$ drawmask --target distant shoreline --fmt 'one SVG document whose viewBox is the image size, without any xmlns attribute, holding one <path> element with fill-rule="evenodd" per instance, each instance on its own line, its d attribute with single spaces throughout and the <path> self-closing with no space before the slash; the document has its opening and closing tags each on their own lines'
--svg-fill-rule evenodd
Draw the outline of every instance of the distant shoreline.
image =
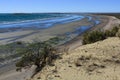
<svg viewBox="0 0 120 80">
<path fill-rule="evenodd" d="M 36 38 L 41 37 L 43 38 L 40 38 L 41 41 L 46 40 L 50 38 L 54 37 L 58 35 L 62 35 L 67 33 L 68 32 L 72 32 L 78 27 L 82 26 L 82 22 L 84 22 L 84 23 L 83 27 L 85 25 L 86 27 L 85 22 L 87 22 L 87 18 L 85 21 L 85 18 L 83 18 L 79 19 L 81 18 L 77 19 L 79 18 L 72 20 L 72 23 L 71 20 L 63 23 L 63 22 L 59 24 L 57 23 L 56 23 L 53 25 L 48 25 L 52 27 L 48 28 L 50 27 L 46 27 L 46 29 L 43 28 L 43 29 L 36 27 L 33 26 L 29 27 L 17 27 L 0 29 L 0 33 L 1 31 L 0 36 L 1 36 L 0 40 L 0 44 L 4 44 L 16 41 L 23 41 L 27 42 L 26 41 L 30 42 Z M 68 24 L 73 24 L 74 22 L 78 24 L 79 20 L 80 22 L 79 26 L 77 25 L 76 24 L 75 29 L 74 27 Z M 64 31 L 63 29 L 66 25 L 67 27 Z M 69 28 L 69 26 L 73 27 L 71 28 Z M 62 29 L 64 33 L 60 33 L 62 32 Z M 89 24 L 91 24 L 90 22 Z M 57 31 L 59 32 L 56 32 Z"/>
</svg>

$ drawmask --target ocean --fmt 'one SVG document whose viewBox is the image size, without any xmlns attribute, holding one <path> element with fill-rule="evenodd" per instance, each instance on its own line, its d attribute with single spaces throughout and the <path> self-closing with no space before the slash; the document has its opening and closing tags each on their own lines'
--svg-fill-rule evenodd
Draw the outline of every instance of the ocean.
<svg viewBox="0 0 120 80">
<path fill-rule="evenodd" d="M 84 16 L 76 14 L 70 14 L 54 13 L 30 13 L 32 14 L 28 13 L 29 14 L 25 13 L 14 13 L 10 14 L 0 14 L 0 28 L 6 28 L 21 27 L 31 27 L 44 28 L 48 28 L 56 24 L 63 24 L 75 21 L 80 20 L 84 18 Z"/>
</svg>

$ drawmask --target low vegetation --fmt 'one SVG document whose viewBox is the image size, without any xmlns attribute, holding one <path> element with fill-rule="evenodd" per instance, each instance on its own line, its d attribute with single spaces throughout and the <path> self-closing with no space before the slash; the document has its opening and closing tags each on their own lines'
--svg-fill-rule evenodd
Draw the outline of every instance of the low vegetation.
<svg viewBox="0 0 120 80">
<path fill-rule="evenodd" d="M 36 65 L 37 66 L 36 71 L 40 71 L 45 65 L 53 65 L 52 63 L 58 56 L 56 47 L 62 43 L 60 42 L 64 40 L 64 38 L 58 37 L 54 37 L 48 40 L 43 42 L 39 42 L 39 41 L 31 43 L 27 43 L 19 41 L 3 45 L 0 45 L 0 63 L 3 63 L 7 61 L 19 61 L 16 64 L 17 70 L 21 70 L 22 68 L 31 67 L 32 65 Z"/>
<path fill-rule="evenodd" d="M 35 70 L 39 71 L 40 70 L 47 64 L 51 65 L 52 61 L 56 58 L 56 54 L 54 53 L 56 53 L 56 49 L 49 44 L 47 44 L 44 42 L 37 42 L 39 43 L 34 43 L 29 45 L 25 48 L 18 51 L 20 53 L 24 54 L 20 61 L 16 63 L 16 65 L 18 68 L 18 70 L 25 67 L 31 67 L 32 65 L 36 65 L 37 67 L 37 69 Z"/>
<path fill-rule="evenodd" d="M 101 30 L 97 31 L 88 32 L 83 35 L 83 44 L 88 44 L 93 43 L 98 41 L 103 40 L 109 37 L 113 37 L 117 35 L 120 36 L 119 27 L 114 27 L 113 29 L 104 31 L 99 31 Z"/>
<path fill-rule="evenodd" d="M 120 38 L 120 28 L 116 34 L 116 36 Z"/>
<path fill-rule="evenodd" d="M 39 42 L 27 44 L 27 46 L 23 48 L 18 48 L 16 52 L 18 53 L 16 54 L 24 54 L 20 60 L 18 60 L 20 61 L 16 63 L 17 69 L 17 70 L 21 70 L 23 68 L 28 67 L 32 67 L 30 66 L 35 65 L 37 66 L 36 71 L 40 71 L 45 65 L 53 65 L 52 62 L 56 59 L 58 58 L 57 49 L 54 47 L 56 47 L 55 45 L 59 44 L 59 42 L 63 39 L 56 37 L 43 42 Z M 113 29 L 105 31 L 100 31 L 86 32 L 88 33 L 84 34 L 83 39 L 83 44 L 88 44 L 93 43 L 97 41 L 103 40 L 109 37 L 120 36 L 119 27 L 114 27 Z M 76 63 L 76 66 L 81 66 L 80 64 Z M 19 43 L 18 41 L 17 44 L 21 45 L 20 41 Z"/>
<path fill-rule="evenodd" d="M 79 57 L 75 62 L 75 66 L 78 67 L 84 67 L 84 69 L 88 72 L 86 73 L 90 73 L 96 71 L 98 69 L 102 69 L 107 67 L 105 66 L 104 63 L 97 64 L 99 63 L 96 62 L 101 61 L 102 63 L 102 60 L 96 57 L 94 57 L 91 55 L 87 56 L 83 55 L 81 57 L 80 55 L 80 59 Z"/>
<path fill-rule="evenodd" d="M 20 60 L 16 63 L 17 71 L 23 69 L 21 68 L 32 67 L 30 66 L 35 65 L 37 66 L 36 71 L 37 72 L 41 70 L 45 65 L 49 65 L 53 66 L 52 62 L 60 56 L 57 54 L 56 55 L 57 51 L 56 47 L 55 45 L 59 44 L 59 42 L 63 39 L 56 37 L 54 38 L 52 38 L 46 41 L 42 42 L 31 43 L 26 46 L 28 47 L 23 48 L 19 48 L 17 51 L 18 54 L 24 54 Z"/>
<path fill-rule="evenodd" d="M 4 62 L 6 60 L 10 60 L 21 56 L 23 55 L 15 52 L 20 48 L 25 48 L 27 45 L 27 43 L 21 42 L 12 42 L 14 43 L 10 43 L 5 45 L 0 45 L 0 55 L 1 53 L 0 58 L 0 62 Z"/>
<path fill-rule="evenodd" d="M 50 40 L 45 41 L 45 42 L 54 46 L 59 45 L 60 42 L 64 40 L 64 38 L 60 37 L 54 37 L 52 38 L 48 39 Z"/>
</svg>

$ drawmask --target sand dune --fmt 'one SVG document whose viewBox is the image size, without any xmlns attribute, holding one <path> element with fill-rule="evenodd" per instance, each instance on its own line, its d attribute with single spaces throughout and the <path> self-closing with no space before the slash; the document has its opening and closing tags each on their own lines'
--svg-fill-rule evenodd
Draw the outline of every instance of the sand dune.
<svg viewBox="0 0 120 80">
<path fill-rule="evenodd" d="M 114 38 L 110 38 L 103 41 L 97 42 L 93 44 L 91 44 L 76 48 L 76 49 L 71 51 L 66 54 L 65 53 L 62 55 L 62 59 L 57 60 L 54 64 L 56 65 L 54 66 L 47 66 L 39 73 L 32 79 L 30 80 L 120 80 L 120 61 L 120 39 L 116 37 L 112 37 Z"/>
</svg>

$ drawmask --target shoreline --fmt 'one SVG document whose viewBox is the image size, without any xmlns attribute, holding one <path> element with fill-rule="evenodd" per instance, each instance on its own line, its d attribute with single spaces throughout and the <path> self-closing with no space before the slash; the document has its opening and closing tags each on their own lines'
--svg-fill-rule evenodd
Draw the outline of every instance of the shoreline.
<svg viewBox="0 0 120 80">
<path fill-rule="evenodd" d="M 46 29 L 51 27 L 55 25 L 63 24 L 72 22 L 76 21 L 81 20 L 86 17 L 82 15 L 78 15 L 72 14 L 71 15 L 65 14 L 63 15 L 62 13 L 62 16 L 49 18 L 40 19 L 36 19 L 34 20 L 35 19 L 31 20 L 19 21 L 17 21 L 13 22 L 15 21 L 12 22 L 0 23 L 0 29 L 5 30 L 7 31 L 5 32 L 10 32 L 5 29 L 10 29 L 14 31 L 18 29 L 18 30 L 21 29 L 28 29 L 32 28 L 35 29 L 33 28 L 40 29 Z"/>
<path fill-rule="evenodd" d="M 115 26 L 119 26 L 120 24 L 120 19 L 117 18 L 113 16 L 101 15 L 94 15 L 92 16 L 97 16 L 102 17 L 100 19 L 101 23 L 97 25 L 96 24 L 93 28 L 92 26 L 89 30 L 86 31 L 88 31 L 101 30 L 99 29 L 103 30 L 107 30 L 111 29 Z M 77 36 L 71 40 L 67 42 L 59 47 L 58 47 L 60 50 L 61 51 L 69 53 L 69 51 L 76 49 L 78 47 L 82 46 L 82 35 L 84 35 L 84 33 L 81 34 Z"/>
<path fill-rule="evenodd" d="M 65 42 L 68 40 L 70 40 L 78 35 L 78 34 L 74 32 L 76 32 L 76 28 L 79 28 L 78 24 L 79 26 L 80 24 L 80 26 L 84 24 L 84 25 L 88 25 L 86 24 L 90 25 L 92 23 L 88 23 L 87 24 L 88 20 L 89 19 L 85 18 L 84 19 L 74 22 L 63 24 L 56 25 L 52 27 L 47 29 L 37 30 L 38 29 L 30 30 L 26 30 L 13 32 L 3 33 L 0 34 L 0 37 L 2 37 L 2 36 L 6 38 L 0 38 L 0 44 L 3 45 L 9 43 L 15 42 L 17 41 L 28 42 L 26 43 L 30 42 L 28 43 L 32 42 L 32 40 L 34 41 L 33 39 L 35 39 L 35 41 L 40 41 L 45 41 L 51 38 L 64 36 L 68 38 L 67 39 L 67 40 L 61 42 L 61 44 L 67 43 Z M 71 34 L 67 35 L 69 34 L 65 34 L 69 32 Z M 70 37 L 67 37 L 68 35 Z"/>
<path fill-rule="evenodd" d="M 85 32 L 90 31 L 97 30 L 101 29 L 101 26 L 103 30 L 105 26 L 106 28 L 106 26 L 109 22 L 109 18 L 110 20 L 109 16 L 100 16 L 100 15 L 98 16 L 102 18 L 99 18 L 100 22 L 100 23 L 96 25 L 92 25 L 94 26 L 92 27 L 81 34 L 80 34 L 71 40 L 60 46 L 60 47 L 58 48 L 63 49 L 59 51 L 68 52 L 78 47 L 82 46 L 82 34 L 83 36 Z M 91 15 L 94 17 L 96 17 L 96 15 Z M 73 45 L 74 45 L 74 46 L 73 47 Z"/>
<path fill-rule="evenodd" d="M 36 32 L 32 37 L 36 35 L 35 34 L 37 35 L 38 33 L 41 34 L 43 35 L 41 36 L 45 35 L 43 36 L 47 36 L 47 38 L 53 37 L 56 35 L 54 34 L 59 35 L 60 35 L 60 33 L 64 34 L 68 31 L 74 31 L 75 29 L 76 28 L 77 28 L 84 25 L 84 26 L 89 25 L 93 22 L 89 22 L 88 19 L 84 19 L 84 20 L 73 22 L 67 24 L 55 25 L 55 26 L 48 29 L 44 29 L 43 31 L 40 30 L 39 29 L 37 34 Z M 61 46 L 63 47 L 60 48 L 64 49 L 62 48 L 66 49 L 70 47 L 68 46 L 71 46 L 69 50 L 72 50 L 79 46 L 81 46 L 80 42 L 82 41 L 80 41 L 82 37 L 81 36 L 81 35 L 76 36 L 78 37 L 72 38 L 74 39 L 69 42 Z M 106 17 L 107 18 L 105 21 L 105 19 L 101 19 L 102 22 L 96 26 L 91 28 L 90 30 L 96 30 L 102 27 L 104 28 L 109 22 L 108 18 Z M 4 78 L 2 79 L 0 77 L 0 79 L 1 80 L 17 80 L 13 77 L 23 75 L 23 73 L 22 73 L 18 75 L 18 74 L 14 74 L 15 70 L 14 72 L 13 70 L 13 74 L 15 75 L 12 75 L 8 77 L 7 76 L 5 77 L 1 75 L 0 76 L 1 77 Z M 9 75 L 9 74 L 7 71 L 3 74 L 8 75 Z M 24 41 L 25 40 L 26 42 L 26 39 L 22 40 Z M 48 32 L 48 34 L 46 33 L 44 32 Z M 13 79 L 9 79 L 9 77 L 11 78 Z M 102 17 L 104 18 L 104 16 Z M 29 37 L 28 39 L 30 39 Z M 103 22 L 105 23 L 102 23 Z"/>
<path fill-rule="evenodd" d="M 35 39 L 37 39 L 43 41 L 48 40 L 50 38 L 60 35 L 64 35 L 68 32 L 73 32 L 75 29 L 76 28 L 80 26 L 82 26 L 83 22 L 82 24 L 83 21 L 85 26 L 85 23 L 90 24 L 92 23 L 87 23 L 87 19 L 85 18 L 81 20 L 75 21 L 68 23 L 60 24 L 56 24 L 49 28 L 45 29 L 40 29 L 36 27 L 35 29 L 35 27 L 21 28 L 20 29 L 18 28 L 10 28 L 12 29 L 7 28 L 4 30 L 2 30 L 3 32 L 7 30 L 8 31 L 10 32 L 0 33 L 0 44 L 4 44 L 16 41 L 31 42 Z M 16 29 L 18 29 L 20 30 L 16 31 Z M 75 22 L 75 27 L 73 27 L 74 25 Z M 79 26 L 77 25 L 80 24 Z M 40 37 L 42 38 L 39 38 Z"/>
</svg>

